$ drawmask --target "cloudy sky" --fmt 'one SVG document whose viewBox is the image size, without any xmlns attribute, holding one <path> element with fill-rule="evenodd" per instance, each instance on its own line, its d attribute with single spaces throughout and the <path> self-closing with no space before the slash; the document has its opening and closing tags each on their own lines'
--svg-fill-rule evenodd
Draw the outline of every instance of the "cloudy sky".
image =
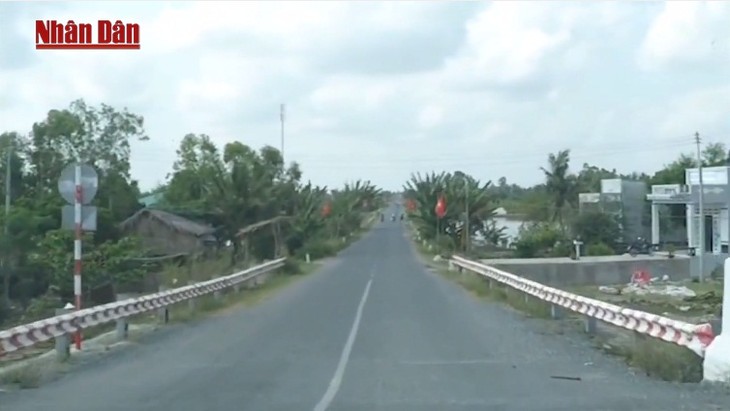
<svg viewBox="0 0 730 411">
<path fill-rule="evenodd" d="M 730 2 L 603 2 L 220 2 L 143 2 L 0 3 L 0 130 L 29 131 L 33 122 L 43 119 L 48 109 L 64 107 L 78 97 L 95 104 L 103 102 L 144 115 L 151 141 L 133 146 L 133 176 L 147 189 L 163 181 L 175 158 L 175 149 L 185 133 L 206 133 L 221 145 L 236 139 L 256 148 L 280 144 L 279 104 L 287 103 L 285 157 L 301 164 L 307 179 L 333 187 L 361 177 L 388 189 L 398 189 L 411 173 L 459 169 L 485 180 L 503 177 L 520 184 L 534 184 L 542 179 L 539 169 L 549 152 L 571 148 L 574 169 L 587 162 L 621 171 L 654 171 L 683 151 L 693 151 L 692 136 L 698 130 L 707 140 L 728 142 L 730 97 Z M 34 44 L 35 19 L 88 22 L 104 19 L 140 23 L 142 48 L 138 51 L 35 51 Z"/>
</svg>

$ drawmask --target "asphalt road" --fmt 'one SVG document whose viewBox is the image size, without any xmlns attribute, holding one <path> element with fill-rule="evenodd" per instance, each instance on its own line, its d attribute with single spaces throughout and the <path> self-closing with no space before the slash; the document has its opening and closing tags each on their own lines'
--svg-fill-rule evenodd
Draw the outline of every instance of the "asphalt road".
<svg viewBox="0 0 730 411">
<path fill-rule="evenodd" d="M 579 335 L 553 335 L 537 320 L 530 320 L 499 304 L 475 300 L 456 285 L 425 269 L 406 237 L 402 223 L 385 221 L 329 264 L 253 308 L 243 308 L 190 325 L 172 327 L 128 349 L 113 353 L 38 389 L 0 394 L 0 410 L 25 411 L 170 411 L 233 410 L 290 411 L 355 411 L 572 410 L 703 410 L 730 409 L 730 398 L 711 388 L 694 385 L 674 385 L 631 374 L 621 361 L 593 349 L 587 339 Z M 580 377 L 580 381 L 555 379 L 550 376 Z"/>
</svg>

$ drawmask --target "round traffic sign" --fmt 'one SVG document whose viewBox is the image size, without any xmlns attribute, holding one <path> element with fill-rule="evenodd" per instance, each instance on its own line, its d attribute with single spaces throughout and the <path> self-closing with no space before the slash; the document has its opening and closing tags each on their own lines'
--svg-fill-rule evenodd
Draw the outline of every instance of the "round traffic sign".
<svg viewBox="0 0 730 411">
<path fill-rule="evenodd" d="M 93 200 L 98 190 L 98 175 L 94 168 L 87 164 L 82 164 L 72 163 L 64 168 L 58 181 L 58 190 L 62 197 L 70 204 L 75 204 L 76 184 L 76 165 L 80 166 L 81 176 L 80 182 L 82 190 L 82 204 L 88 204 Z"/>
</svg>

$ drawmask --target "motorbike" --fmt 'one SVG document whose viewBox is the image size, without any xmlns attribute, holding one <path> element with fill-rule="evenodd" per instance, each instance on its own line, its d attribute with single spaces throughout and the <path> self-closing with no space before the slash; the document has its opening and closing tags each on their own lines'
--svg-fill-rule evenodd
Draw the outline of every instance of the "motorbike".
<svg viewBox="0 0 730 411">
<path fill-rule="evenodd" d="M 639 236 L 635 241 L 628 246 L 626 252 L 633 257 L 637 256 L 639 254 L 653 255 L 653 246 L 645 239 Z"/>
</svg>

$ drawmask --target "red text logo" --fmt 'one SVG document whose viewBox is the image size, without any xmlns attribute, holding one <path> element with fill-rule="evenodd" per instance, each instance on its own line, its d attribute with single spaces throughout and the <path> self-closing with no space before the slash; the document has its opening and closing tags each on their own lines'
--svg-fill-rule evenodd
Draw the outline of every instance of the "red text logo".
<svg viewBox="0 0 730 411">
<path fill-rule="evenodd" d="M 54 20 L 36 20 L 36 49 L 140 49 L 140 29 L 139 24 L 124 23 L 118 20 L 113 23 L 108 20 L 99 20 L 95 26 L 89 23 L 81 23 L 77 24 L 71 20 L 65 23 Z"/>
</svg>

